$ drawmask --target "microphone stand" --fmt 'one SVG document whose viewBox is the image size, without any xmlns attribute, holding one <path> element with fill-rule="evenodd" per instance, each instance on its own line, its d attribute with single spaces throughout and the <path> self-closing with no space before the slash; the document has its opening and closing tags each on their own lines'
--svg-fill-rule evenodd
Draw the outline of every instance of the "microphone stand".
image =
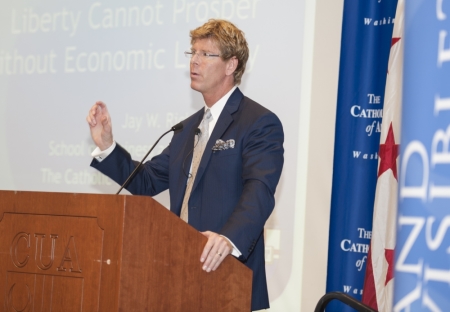
<svg viewBox="0 0 450 312">
<path fill-rule="evenodd" d="M 143 158 L 133 171 L 119 189 L 116 194 L 117 195 L 122 191 L 124 187 L 126 187 L 129 182 L 135 175 L 145 160 L 151 152 L 161 139 L 163 137 L 167 134 L 172 131 L 180 130 L 184 127 L 182 123 L 178 123 L 169 130 L 162 134 Z"/>
</svg>

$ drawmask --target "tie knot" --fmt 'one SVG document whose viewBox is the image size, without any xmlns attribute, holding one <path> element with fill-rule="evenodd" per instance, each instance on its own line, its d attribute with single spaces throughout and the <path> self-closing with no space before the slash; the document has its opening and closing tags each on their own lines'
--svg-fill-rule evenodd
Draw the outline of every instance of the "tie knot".
<svg viewBox="0 0 450 312">
<path fill-rule="evenodd" d="M 204 119 L 208 120 L 210 119 L 212 115 L 210 111 L 210 109 L 208 109 L 205 111 L 204 118 Z"/>
</svg>

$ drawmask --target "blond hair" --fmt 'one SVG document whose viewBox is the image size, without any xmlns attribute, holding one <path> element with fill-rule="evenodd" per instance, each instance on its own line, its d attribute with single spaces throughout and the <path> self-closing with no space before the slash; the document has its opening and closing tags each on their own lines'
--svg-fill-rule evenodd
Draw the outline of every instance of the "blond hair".
<svg viewBox="0 0 450 312">
<path fill-rule="evenodd" d="M 249 55 L 248 45 L 243 32 L 230 22 L 225 20 L 215 19 L 211 19 L 203 25 L 195 29 L 190 31 L 191 45 L 193 45 L 197 39 L 211 39 L 218 44 L 220 51 L 220 55 L 223 60 L 227 60 L 236 57 L 238 61 L 237 67 L 233 74 L 235 84 L 239 85 L 246 66 Z"/>
</svg>

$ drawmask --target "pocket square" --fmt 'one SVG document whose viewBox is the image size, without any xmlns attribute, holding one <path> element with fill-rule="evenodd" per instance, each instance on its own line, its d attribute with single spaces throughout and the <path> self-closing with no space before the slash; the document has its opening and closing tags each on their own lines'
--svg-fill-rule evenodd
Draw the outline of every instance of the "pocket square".
<svg viewBox="0 0 450 312">
<path fill-rule="evenodd" d="M 212 148 L 213 151 L 217 151 L 224 150 L 231 148 L 234 148 L 235 145 L 235 141 L 232 139 L 226 141 L 226 142 L 220 139 L 218 139 L 215 144 Z"/>
</svg>

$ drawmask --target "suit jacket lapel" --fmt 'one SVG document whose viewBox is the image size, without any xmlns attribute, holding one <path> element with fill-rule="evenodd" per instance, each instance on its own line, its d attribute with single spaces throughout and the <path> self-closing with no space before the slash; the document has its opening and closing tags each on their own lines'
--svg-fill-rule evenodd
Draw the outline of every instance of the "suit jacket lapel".
<svg viewBox="0 0 450 312">
<path fill-rule="evenodd" d="M 221 138 L 223 134 L 229 126 L 234 120 L 232 115 L 239 107 L 239 105 L 243 97 L 243 93 L 237 87 L 236 90 L 232 93 L 220 115 L 218 120 L 210 137 L 205 148 L 195 179 L 193 187 L 191 192 L 195 190 L 204 173 L 208 163 L 211 157 L 212 152 L 212 148 L 215 144 L 216 140 Z"/>
</svg>

